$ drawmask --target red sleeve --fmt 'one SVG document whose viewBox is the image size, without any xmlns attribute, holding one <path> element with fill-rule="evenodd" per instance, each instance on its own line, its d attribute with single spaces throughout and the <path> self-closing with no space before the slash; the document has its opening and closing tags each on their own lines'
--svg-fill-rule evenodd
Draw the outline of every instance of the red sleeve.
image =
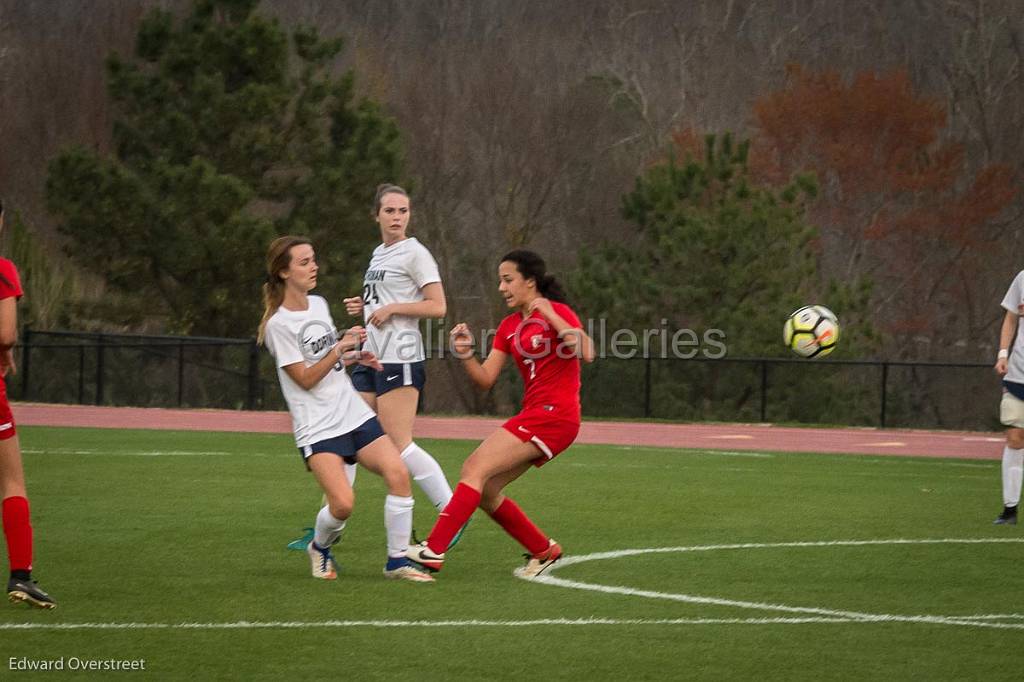
<svg viewBox="0 0 1024 682">
<path fill-rule="evenodd" d="M 22 297 L 23 293 L 18 272 L 16 266 L 9 260 L 4 258 L 0 258 L 0 300 L 13 297 L 18 298 Z"/>
<path fill-rule="evenodd" d="M 554 311 L 574 328 L 582 329 L 582 325 L 578 317 L 572 309 L 567 305 L 557 302 L 552 302 L 552 306 Z"/>
<path fill-rule="evenodd" d="M 503 319 L 496 331 L 492 346 L 493 350 L 501 351 L 507 354 L 511 354 L 512 347 L 508 335 L 515 333 L 515 327 L 510 322 L 513 316 L 510 316 Z"/>
</svg>

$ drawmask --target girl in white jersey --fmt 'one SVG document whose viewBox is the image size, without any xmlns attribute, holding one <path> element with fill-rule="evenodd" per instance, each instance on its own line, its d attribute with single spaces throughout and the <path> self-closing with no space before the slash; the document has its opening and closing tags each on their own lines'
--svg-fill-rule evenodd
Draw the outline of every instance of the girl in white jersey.
<svg viewBox="0 0 1024 682">
<path fill-rule="evenodd" d="M 438 509 L 443 509 L 451 499 L 452 490 L 436 460 L 413 441 L 412 433 L 421 391 L 425 382 L 425 350 L 419 324 L 419 318 L 440 318 L 446 314 L 446 300 L 437 264 L 428 250 L 416 238 L 406 235 L 411 214 L 409 197 L 403 188 L 391 184 L 384 184 L 377 187 L 373 215 L 380 229 L 382 242 L 373 252 L 365 277 L 362 295 L 345 299 L 346 311 L 352 315 L 363 315 L 366 323 L 367 348 L 376 354 L 382 364 L 379 370 L 364 366 L 353 368 L 352 381 L 368 405 L 375 409 L 385 431 L 396 445 L 412 477 Z"/>
<path fill-rule="evenodd" d="M 995 370 L 1003 379 L 1003 393 L 1000 408 L 1001 423 L 1006 427 L 1006 444 L 1004 448 L 1002 464 L 1003 507 L 1000 514 L 993 522 L 998 525 L 1013 525 L 1017 523 L 1024 471 L 1024 340 L 1018 332 L 1019 315 L 1024 314 L 1024 270 L 1015 277 L 1001 303 L 1005 312 L 1000 335 L 1000 341 Z"/>
<path fill-rule="evenodd" d="M 372 410 L 358 396 L 343 367 L 348 364 L 380 365 L 372 352 L 355 350 L 362 328 L 355 327 L 339 340 L 325 299 L 308 293 L 316 286 L 318 268 L 312 243 L 302 237 L 284 236 L 272 241 L 267 254 L 267 280 L 263 287 L 264 312 L 257 339 L 266 345 L 275 359 L 282 391 L 291 413 L 296 443 L 308 469 L 314 474 L 327 500 L 315 519 L 314 536 L 307 546 L 314 578 L 336 579 L 336 564 L 329 548 L 337 541 L 354 506 L 354 494 L 343 463 L 358 463 L 382 477 L 389 491 L 384 504 L 387 541 L 386 577 L 432 583 L 432 577 L 404 558 L 412 526 L 413 501 L 408 473 L 392 442 L 385 435 Z"/>
</svg>

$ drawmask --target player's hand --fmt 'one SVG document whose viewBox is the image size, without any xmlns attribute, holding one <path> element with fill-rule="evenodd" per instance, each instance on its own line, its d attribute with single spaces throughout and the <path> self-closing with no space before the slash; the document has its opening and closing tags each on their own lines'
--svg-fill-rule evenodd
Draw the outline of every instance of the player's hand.
<svg viewBox="0 0 1024 682">
<path fill-rule="evenodd" d="M 357 325 L 350 328 L 343 333 L 339 341 L 343 353 L 357 348 L 366 341 L 367 334 L 364 327 Z"/>
<path fill-rule="evenodd" d="M 530 302 L 527 311 L 529 313 L 538 312 L 547 319 L 551 319 L 555 314 L 551 303 L 547 298 L 539 297 Z"/>
<path fill-rule="evenodd" d="M 378 371 L 383 370 L 383 366 L 373 352 L 365 350 L 354 350 L 345 353 L 345 364 L 357 363 L 371 368 Z"/>
<path fill-rule="evenodd" d="M 463 359 L 472 356 L 474 351 L 475 341 L 473 334 L 466 323 L 460 323 L 454 326 L 450 333 L 450 346 L 452 351 L 455 356 Z"/>
<path fill-rule="evenodd" d="M 996 373 L 1000 376 L 1005 376 L 1008 371 L 1008 358 L 998 358 L 995 364 L 994 369 Z"/>
<path fill-rule="evenodd" d="M 11 347 L 0 351 L 0 377 L 5 376 L 9 373 L 13 374 L 17 374 L 16 365 Z"/>
<path fill-rule="evenodd" d="M 345 298 L 343 301 L 347 314 L 354 316 L 361 316 L 363 313 L 363 301 L 361 297 L 357 296 L 355 297 Z"/>
<path fill-rule="evenodd" d="M 367 323 L 375 326 L 379 328 L 383 326 L 390 318 L 393 314 L 393 309 L 390 304 L 382 306 L 374 311 L 367 320 Z"/>
</svg>

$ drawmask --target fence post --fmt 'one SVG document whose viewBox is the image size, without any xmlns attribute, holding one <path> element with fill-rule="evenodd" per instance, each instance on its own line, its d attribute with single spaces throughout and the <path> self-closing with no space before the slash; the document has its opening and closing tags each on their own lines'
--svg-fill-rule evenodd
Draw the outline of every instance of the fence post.
<svg viewBox="0 0 1024 682">
<path fill-rule="evenodd" d="M 30 364 L 32 330 L 26 326 L 23 333 L 24 339 L 22 347 L 21 369 L 22 377 L 22 390 L 21 400 L 29 400 L 30 381 L 29 383 L 30 373 Z"/>
<path fill-rule="evenodd" d="M 761 394 L 760 399 L 760 422 L 764 424 L 767 420 L 766 418 L 767 396 L 767 362 L 763 360 L 760 363 L 760 390 Z"/>
<path fill-rule="evenodd" d="M 95 405 L 103 405 L 104 383 L 104 355 L 105 335 L 101 334 L 97 334 L 96 357 L 96 382 Z"/>
<path fill-rule="evenodd" d="M 257 342 L 252 339 L 249 348 L 248 386 L 247 407 L 248 410 L 255 410 L 257 403 L 257 395 L 259 384 L 259 350 Z"/>
<path fill-rule="evenodd" d="M 651 415 L 650 406 L 651 408 L 651 359 L 649 354 L 645 354 L 644 396 L 644 417 L 648 419 Z"/>
<path fill-rule="evenodd" d="M 85 387 L 84 375 L 85 365 L 85 345 L 79 345 L 79 366 L 78 389 L 78 404 L 81 405 L 85 403 L 84 397 Z"/>
<path fill-rule="evenodd" d="M 184 364 L 184 342 L 180 340 L 178 344 L 178 385 L 177 406 L 181 407 L 183 403 Z"/>
<path fill-rule="evenodd" d="M 886 428 L 886 399 L 887 389 L 888 367 L 888 363 L 883 361 L 882 368 L 880 403 L 880 428 Z"/>
</svg>

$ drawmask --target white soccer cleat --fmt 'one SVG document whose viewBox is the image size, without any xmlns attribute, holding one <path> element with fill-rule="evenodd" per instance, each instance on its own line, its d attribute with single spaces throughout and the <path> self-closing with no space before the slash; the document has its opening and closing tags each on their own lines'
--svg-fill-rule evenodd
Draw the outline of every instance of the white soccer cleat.
<svg viewBox="0 0 1024 682">
<path fill-rule="evenodd" d="M 337 578 L 336 565 L 334 558 L 329 548 L 321 548 L 315 541 L 311 541 L 307 547 L 307 552 L 311 560 L 312 576 L 315 578 L 327 580 L 334 580 Z"/>
<path fill-rule="evenodd" d="M 432 551 L 425 541 L 421 543 L 409 546 L 405 553 L 405 557 L 415 563 L 432 572 L 437 572 L 442 568 L 445 557 L 444 553 L 439 554 Z"/>
<path fill-rule="evenodd" d="M 527 558 L 527 565 L 514 569 L 513 574 L 517 577 L 525 579 L 533 579 L 545 572 L 556 562 L 561 558 L 563 553 L 560 545 L 555 540 L 549 540 L 549 547 L 541 553 L 532 555 L 528 554 L 523 555 Z"/>
</svg>

